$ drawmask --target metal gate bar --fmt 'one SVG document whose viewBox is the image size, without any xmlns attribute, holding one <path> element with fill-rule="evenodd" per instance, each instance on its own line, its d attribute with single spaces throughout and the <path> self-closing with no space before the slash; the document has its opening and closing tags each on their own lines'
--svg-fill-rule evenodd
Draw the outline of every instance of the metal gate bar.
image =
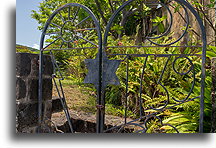
<svg viewBox="0 0 216 148">
<path fill-rule="evenodd" d="M 145 126 L 147 122 L 151 118 L 155 118 L 160 121 L 161 125 L 166 125 L 161 122 L 163 121 L 156 115 L 161 112 L 167 109 L 177 106 L 189 101 L 193 101 L 195 99 L 200 99 L 200 108 L 199 131 L 201 134 L 203 131 L 204 105 L 205 79 L 206 49 L 207 42 L 206 41 L 206 33 L 201 19 L 198 14 L 191 5 L 187 2 L 183 0 L 172 0 L 178 3 L 182 7 L 185 12 L 185 18 L 186 28 L 178 39 L 170 43 L 166 44 L 160 44 L 153 41 L 153 40 L 167 35 L 172 25 L 173 17 L 171 12 L 169 8 L 164 4 L 160 2 L 152 5 L 160 5 L 164 7 L 168 12 L 170 16 L 171 22 L 166 32 L 156 37 L 145 37 L 145 39 L 152 43 L 152 45 L 140 46 L 135 45 L 131 46 L 108 46 L 107 41 L 112 25 L 118 15 L 128 6 L 136 0 L 130 0 L 126 2 L 115 11 L 111 17 L 106 27 L 104 35 L 103 41 L 102 40 L 101 30 L 99 22 L 91 10 L 84 6 L 79 4 L 74 3 L 70 3 L 63 6 L 56 10 L 50 17 L 45 25 L 41 38 L 40 47 L 40 60 L 39 73 L 38 118 L 38 124 L 40 128 L 42 121 L 42 107 L 43 98 L 42 94 L 43 56 L 43 51 L 74 50 L 98 49 L 98 53 L 95 59 L 86 59 L 85 61 L 89 72 L 88 73 L 83 83 L 90 83 L 94 84 L 97 91 L 97 106 L 96 104 L 97 111 L 96 120 L 97 124 L 96 129 L 97 133 L 101 133 L 110 131 L 114 129 L 119 128 L 119 132 L 127 125 L 134 125 L 138 126 L 144 130 L 138 131 L 146 133 L 147 129 Z M 193 77 L 195 80 L 194 73 L 193 62 L 187 57 L 191 56 L 202 57 L 201 82 L 201 91 L 199 96 L 193 98 L 189 98 L 192 88 L 188 95 L 184 100 L 180 100 L 174 99 L 178 103 L 172 106 L 167 106 L 169 99 L 169 94 L 165 86 L 161 82 L 164 73 L 168 63 L 173 56 L 176 57 L 173 63 L 173 69 L 177 74 L 184 75 L 188 73 L 178 73 L 175 69 L 175 61 L 179 58 L 186 58 L 191 65 L 191 69 L 189 71 L 193 71 Z M 118 67 L 122 60 L 109 60 L 108 56 L 125 56 L 126 64 L 126 89 L 124 109 L 125 109 L 124 118 L 124 124 L 108 129 L 104 130 L 105 110 L 105 96 L 106 94 L 105 89 L 108 84 L 119 85 L 120 83 L 115 73 Z M 158 109 L 151 107 L 158 111 L 149 115 L 145 115 L 142 106 L 142 82 L 144 74 L 146 67 L 147 61 L 150 56 L 167 58 L 166 63 L 162 71 L 157 83 L 164 89 L 168 97 L 168 100 L 162 108 Z M 45 37 L 56 33 L 48 33 L 47 30 L 51 24 L 57 27 L 62 27 L 57 24 L 53 23 L 52 20 L 55 16 L 59 15 L 61 20 L 64 22 L 64 26 L 68 21 L 74 22 L 74 19 L 76 19 L 78 14 L 82 9 L 89 15 L 81 20 L 77 25 L 82 23 L 89 19 L 93 20 L 95 28 L 90 28 L 86 30 L 90 30 L 95 29 L 97 33 L 98 39 L 98 43 L 94 43 L 91 41 L 81 36 L 72 35 L 72 41 L 68 41 L 64 39 L 62 33 L 62 28 L 58 38 L 49 44 L 44 46 L 45 41 Z M 140 118 L 128 122 L 127 119 L 128 84 L 129 78 L 129 57 L 145 57 L 145 58 L 140 79 L 139 98 Z M 202 48 L 202 54 L 125 54 L 123 53 L 109 54 L 105 52 L 109 49 L 124 48 L 147 48 L 150 47 L 154 48 L 169 47 L 173 47 Z M 202 46 L 179 46 L 173 45 L 177 42 L 180 41 L 187 32 L 187 30 L 189 27 L 189 18 L 188 9 L 190 13 L 192 13 L 197 20 L 201 31 L 202 37 Z M 69 47 L 69 43 L 74 42 L 75 38 L 81 39 L 89 43 L 95 47 L 87 47 L 83 48 L 77 47 Z M 66 22 L 60 12 L 64 9 L 67 9 L 68 13 L 68 19 Z M 59 40 L 63 41 L 59 48 L 48 48 L 53 44 Z M 70 17 L 71 11 L 73 7 L 78 7 L 75 13 L 75 17 L 73 19 Z M 136 121 L 143 121 L 143 126 L 136 123 Z M 62 48 L 64 43 L 68 44 L 68 48 Z M 66 107 L 66 114 L 67 118 L 70 118 L 69 114 Z M 177 132 L 179 131 L 173 126 L 168 124 L 167 125 L 173 128 Z M 92 72 L 96 70 L 96 74 L 94 76 Z M 66 106 L 65 101 L 63 101 L 63 105 Z M 63 90 L 61 85 L 61 90 L 63 95 Z M 72 123 L 70 126 L 72 132 Z M 194 83 L 193 81 L 192 87 L 193 89 Z M 63 98 L 65 99 L 64 94 Z"/>
</svg>

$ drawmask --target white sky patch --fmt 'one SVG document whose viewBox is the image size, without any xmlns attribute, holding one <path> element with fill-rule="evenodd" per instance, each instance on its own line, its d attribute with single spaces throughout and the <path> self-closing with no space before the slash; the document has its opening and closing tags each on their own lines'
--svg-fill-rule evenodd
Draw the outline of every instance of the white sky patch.
<svg viewBox="0 0 216 148">
<path fill-rule="evenodd" d="M 157 9 L 161 8 L 163 6 L 160 4 L 158 4 Z"/>
<path fill-rule="evenodd" d="M 39 45 L 38 44 L 34 44 L 32 47 L 32 48 L 39 49 Z"/>
</svg>

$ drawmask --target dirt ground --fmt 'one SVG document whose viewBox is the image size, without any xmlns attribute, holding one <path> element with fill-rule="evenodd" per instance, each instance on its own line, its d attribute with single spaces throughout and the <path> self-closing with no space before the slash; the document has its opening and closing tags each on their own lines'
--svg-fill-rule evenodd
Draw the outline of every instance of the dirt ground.
<svg viewBox="0 0 216 148">
<path fill-rule="evenodd" d="M 63 87 L 67 104 L 71 118 L 76 119 L 78 119 L 94 123 L 96 123 L 96 106 L 95 108 L 96 95 L 93 91 L 77 85 L 67 85 Z M 60 112 L 54 113 L 52 115 L 52 121 L 56 126 L 60 126 L 64 124 L 67 121 L 66 118 L 64 111 Z M 124 118 L 116 116 L 110 115 L 106 115 L 105 118 L 105 124 L 114 126 L 119 125 L 124 123 Z M 53 96 L 57 97 L 59 95 L 58 94 L 55 88 L 53 88 Z M 133 119 L 127 119 L 127 121 L 131 121 Z"/>
</svg>

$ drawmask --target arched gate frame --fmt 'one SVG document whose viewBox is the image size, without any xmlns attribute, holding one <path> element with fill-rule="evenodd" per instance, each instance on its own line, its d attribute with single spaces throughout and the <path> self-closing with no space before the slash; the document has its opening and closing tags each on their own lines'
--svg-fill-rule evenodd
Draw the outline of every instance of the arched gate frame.
<svg viewBox="0 0 216 148">
<path fill-rule="evenodd" d="M 105 31 L 103 41 L 99 22 L 91 10 L 81 4 L 73 3 L 66 4 L 55 11 L 54 12 L 47 21 L 43 30 L 40 43 L 40 61 L 39 72 L 38 121 L 39 127 L 42 127 L 43 93 L 43 55 L 45 51 L 49 51 L 53 58 L 53 66 L 59 71 L 59 67 L 53 56 L 52 51 L 55 50 L 67 50 L 96 49 L 98 50 L 95 59 L 86 59 L 85 62 L 88 69 L 88 73 L 83 83 L 90 83 L 94 84 L 97 90 L 97 125 L 96 129 L 97 133 L 109 132 L 116 129 L 119 132 L 128 125 L 134 125 L 140 129 L 136 132 L 146 133 L 148 129 L 147 124 L 151 117 L 159 121 L 161 125 L 168 126 L 174 129 L 178 134 L 178 130 L 172 125 L 168 124 L 164 124 L 161 118 L 157 114 L 170 108 L 196 99 L 200 99 L 200 108 L 199 131 L 201 134 L 203 131 L 204 107 L 205 77 L 206 51 L 206 35 L 204 26 L 201 19 L 198 14 L 190 4 L 183 0 L 172 0 L 184 9 L 185 17 L 185 29 L 183 29 L 182 34 L 174 41 L 165 44 L 161 44 L 154 40 L 167 36 L 171 31 L 170 31 L 173 24 L 173 16 L 171 10 L 164 4 L 160 2 L 146 3 L 146 5 L 152 5 L 156 8 L 164 7 L 169 15 L 170 21 L 168 22 L 168 26 L 164 32 L 156 36 L 150 36 L 146 35 L 144 39 L 151 43 L 145 46 L 141 45 L 125 46 L 120 45 L 118 46 L 109 46 L 107 41 L 113 24 L 123 10 L 132 4 L 136 0 L 128 0 L 114 12 L 109 21 Z M 105 107 L 105 90 L 108 84 L 119 85 L 120 83 L 115 73 L 117 69 L 122 61 L 126 62 L 126 83 L 125 119 L 124 123 L 113 127 L 109 129 L 104 129 Z M 156 111 L 145 116 L 142 106 L 142 89 L 143 87 L 142 80 L 148 60 L 149 56 L 168 58 L 156 84 L 164 89 L 164 94 L 166 94 L 167 100 L 163 102 L 163 105 L 158 108 L 151 107 L 149 108 Z M 131 121 L 127 121 L 127 103 L 128 91 L 129 59 L 132 57 L 143 57 L 145 58 L 142 70 L 139 92 L 140 114 L 139 118 Z M 184 99 L 180 100 L 173 98 L 172 99 L 178 103 L 173 106 L 169 106 L 169 93 L 165 85 L 161 82 L 164 73 L 171 57 L 175 57 L 172 66 L 175 73 L 184 76 L 192 72 L 193 79 L 191 88 L 187 95 Z M 156 48 L 166 47 L 177 48 L 202 48 L 201 54 L 159 54 L 151 53 L 137 54 L 119 53 L 113 54 L 110 56 L 125 56 L 124 60 L 109 60 L 107 52 L 108 49 L 125 48 L 151 48 L 149 47 Z M 182 45 L 175 45 L 187 34 L 187 30 L 190 28 L 188 9 L 196 19 L 199 25 L 201 34 L 202 44 L 198 46 Z M 200 95 L 195 97 L 190 98 L 191 93 L 193 92 L 195 81 L 195 73 L 193 61 L 188 57 L 195 56 L 201 57 L 202 61 L 200 88 Z M 59 79 L 60 87 L 57 87 L 56 81 L 53 82 L 57 88 L 58 93 L 61 98 L 61 100 L 70 128 L 71 132 L 73 132 L 73 125 L 70 121 L 70 116 L 67 107 L 63 90 L 61 83 L 63 77 Z M 180 72 L 176 69 L 175 65 L 179 59 L 184 58 L 189 64 L 191 66 L 187 72 Z M 97 37 L 96 43 L 84 37 L 87 37 L 78 32 L 83 30 L 93 31 Z M 88 20 L 94 25 L 90 28 L 77 29 L 78 26 Z M 82 40 L 89 44 L 89 47 L 81 48 L 74 45 L 77 40 Z M 55 39 L 46 45 L 46 36 L 52 36 L 53 34 Z M 81 20 L 78 19 L 78 15 L 82 10 L 85 14 Z M 56 16 L 61 20 L 61 25 L 54 23 L 53 20 L 57 21 Z M 60 46 L 57 48 L 53 46 L 56 42 L 60 42 Z M 69 32 L 65 31 L 69 25 L 72 28 Z M 67 12 L 68 16 L 63 16 L 60 12 Z M 57 27 L 57 32 L 50 29 L 48 29 Z M 142 123 L 138 125 L 137 121 L 141 121 Z M 52 77 L 56 77 L 54 73 Z M 60 76 L 62 76 L 60 71 Z"/>
</svg>

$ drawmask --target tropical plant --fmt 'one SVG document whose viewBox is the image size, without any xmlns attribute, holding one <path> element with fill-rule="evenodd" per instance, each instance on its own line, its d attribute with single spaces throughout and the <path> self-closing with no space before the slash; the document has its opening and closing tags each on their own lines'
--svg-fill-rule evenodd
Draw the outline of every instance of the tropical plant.
<svg viewBox="0 0 216 148">
<path fill-rule="evenodd" d="M 161 57 L 154 56 L 154 54 L 201 54 L 201 48 L 193 48 L 189 47 L 182 49 L 175 47 L 181 45 L 181 42 L 175 43 L 173 47 L 165 46 L 159 48 L 151 47 L 152 43 L 146 40 L 146 36 L 157 37 L 165 32 L 167 28 L 166 23 L 168 16 L 155 15 L 161 14 L 161 7 L 151 8 L 143 4 L 142 0 L 138 0 L 127 7 L 117 16 L 112 25 L 107 41 L 107 45 L 112 46 L 116 46 L 120 48 L 107 48 L 106 51 L 109 59 L 121 59 L 122 61 L 116 73 L 122 86 L 115 86 L 109 85 L 106 90 L 106 113 L 121 116 L 125 116 L 125 104 L 127 104 L 127 113 L 129 117 L 134 118 L 139 117 L 140 106 L 144 109 L 143 114 L 148 115 L 155 112 L 155 109 L 162 109 L 164 106 L 173 108 L 160 112 L 157 116 L 163 119 L 163 124 L 159 125 L 157 120 L 149 120 L 148 125 L 148 132 L 164 132 L 176 132 L 173 128 L 167 124 L 174 125 L 179 132 L 188 133 L 198 132 L 199 118 L 199 99 L 194 99 L 200 95 L 201 57 L 192 57 L 188 58 L 171 56 Z M 39 12 L 32 10 L 32 17 L 38 21 L 39 25 L 38 29 L 42 30 L 48 18 L 54 10 L 66 3 L 73 2 L 77 2 L 88 6 L 100 20 L 100 24 L 104 30 L 112 13 L 125 1 L 95 0 L 86 1 L 68 0 L 63 1 L 45 0 L 39 5 Z M 91 59 L 96 57 L 97 50 L 73 50 L 64 52 L 60 51 L 53 52 L 65 75 L 70 79 L 77 82 L 82 82 L 87 72 L 83 59 Z M 205 100 L 205 118 L 209 120 L 211 107 L 210 100 L 211 87 L 210 72 L 207 68 Z M 169 44 L 176 40 L 173 36 L 173 31 L 167 35 L 153 41 L 160 44 Z M 200 44 L 200 40 L 194 39 L 194 31 L 190 26 L 187 32 L 188 37 L 193 39 L 188 41 L 188 45 L 195 46 Z M 74 47 L 82 48 L 92 46 L 88 43 L 75 40 L 73 45 L 62 45 L 69 48 Z M 97 37 L 94 32 L 89 32 L 84 30 L 84 34 L 93 42 L 97 42 Z M 207 57 L 216 56 L 215 46 L 208 46 Z M 78 16 L 78 22 L 86 18 L 86 14 L 81 12 L 77 14 Z M 204 6 L 194 1 L 190 1 L 202 12 Z M 93 23 L 89 22 L 80 26 L 83 28 L 88 28 L 92 27 Z M 62 25 L 61 19 L 53 19 L 53 24 Z M 52 25 L 52 29 L 47 33 L 59 32 L 59 29 Z M 45 42 L 50 43 L 56 39 L 56 35 L 53 35 Z M 62 10 L 62 19 L 68 18 L 68 12 Z M 180 5 L 173 5 L 175 13 L 179 13 Z M 145 57 L 136 57 L 135 54 L 148 54 L 152 56 Z M 57 41 L 51 48 L 55 48 L 63 43 Z M 204 125 L 207 133 L 210 127 L 207 121 Z M 149 27 L 142 24 L 150 24 L 154 27 L 149 32 Z M 65 41 L 71 36 L 65 32 Z M 66 31 L 70 29 L 71 25 L 63 27 Z M 126 46 L 133 46 L 140 45 L 140 47 L 134 48 L 135 47 L 123 48 Z M 146 66 L 143 73 L 143 66 L 146 60 Z M 153 17 L 150 22 L 144 22 Z M 162 1 L 166 4 L 169 1 Z M 207 7 L 212 8 L 212 4 Z M 184 31 L 184 27 L 179 30 Z M 153 13 L 149 10 L 154 9 Z M 207 19 L 204 15 L 203 19 Z M 179 103 L 183 100 L 184 103 Z M 158 131 L 153 130 L 158 128 Z M 140 99 L 142 100 L 140 105 Z"/>
</svg>

